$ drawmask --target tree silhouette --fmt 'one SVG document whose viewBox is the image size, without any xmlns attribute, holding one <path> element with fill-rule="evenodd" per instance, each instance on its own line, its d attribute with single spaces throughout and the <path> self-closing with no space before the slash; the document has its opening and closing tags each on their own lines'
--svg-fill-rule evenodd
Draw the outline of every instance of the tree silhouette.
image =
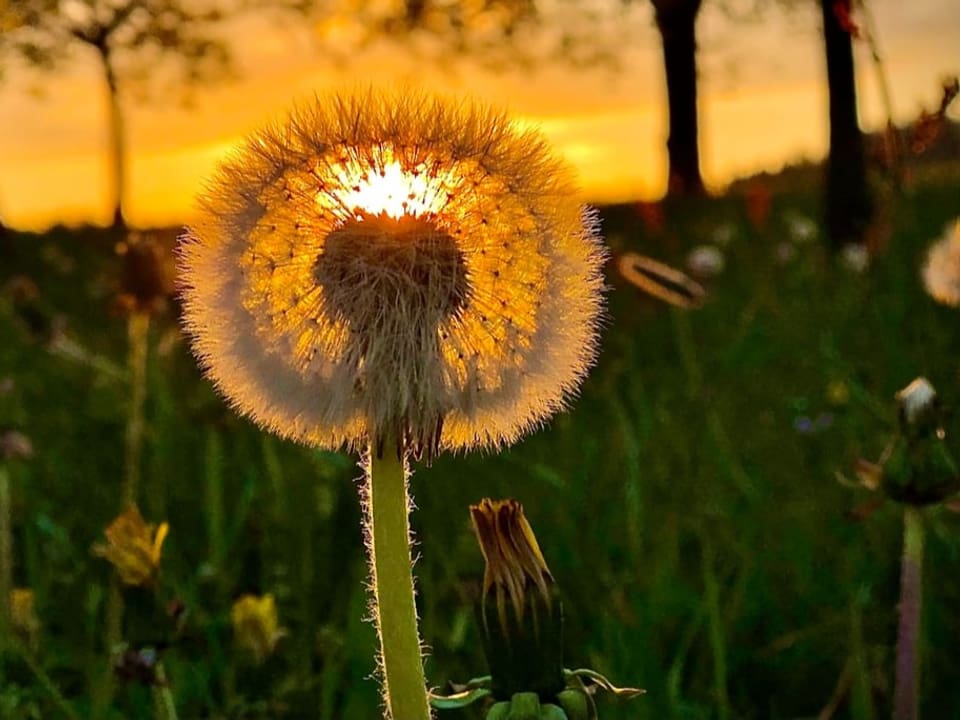
<svg viewBox="0 0 960 720">
<path fill-rule="evenodd" d="M 668 195 L 681 196 L 699 196 L 705 193 L 699 162 L 697 67 L 696 56 L 697 47 L 695 27 L 702 0 L 651 0 L 654 7 L 657 27 L 661 35 L 668 100 L 668 117 L 669 129 L 667 148 L 669 165 L 668 184 Z"/>
<path fill-rule="evenodd" d="M 864 139 L 858 122 L 856 85 L 852 44 L 852 35 L 856 30 L 851 19 L 851 0 L 820 0 L 823 22 L 829 102 L 829 154 L 827 160 L 823 212 L 828 241 L 834 249 L 863 240 L 872 217 L 873 203 L 868 183 Z"/>
<path fill-rule="evenodd" d="M 72 59 L 78 49 L 90 52 L 97 58 L 102 73 L 108 109 L 110 166 L 114 201 L 113 224 L 118 230 L 125 227 L 124 202 L 127 189 L 124 99 L 134 91 L 147 92 L 156 90 L 155 73 L 158 67 L 173 67 L 182 81 L 189 84 L 221 77 L 228 67 L 228 49 L 212 32 L 228 13 L 241 7 L 197 0 L 20 0 L 0 15 L 8 19 L 0 52 L 15 53 L 39 70 L 52 70 Z"/>
</svg>

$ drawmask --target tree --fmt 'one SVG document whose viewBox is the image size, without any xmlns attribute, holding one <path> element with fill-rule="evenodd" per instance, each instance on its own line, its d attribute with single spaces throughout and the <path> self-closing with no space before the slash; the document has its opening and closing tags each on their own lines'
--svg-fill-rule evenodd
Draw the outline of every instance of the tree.
<svg viewBox="0 0 960 720">
<path fill-rule="evenodd" d="M 124 99 L 133 89 L 148 90 L 159 60 L 168 60 L 184 80 L 191 83 L 218 77 L 226 70 L 228 58 L 227 48 L 212 34 L 213 27 L 225 17 L 227 8 L 200 0 L 19 0 L 13 9 L 13 17 L 0 50 L 13 51 L 38 69 L 51 70 L 72 57 L 75 50 L 92 51 L 100 64 L 108 108 L 110 172 L 114 201 L 113 224 L 116 229 L 125 228 L 124 203 L 127 186 L 126 172 L 126 138 L 124 124 Z"/>
<path fill-rule="evenodd" d="M 702 0 L 651 0 L 655 11 L 656 24 L 661 36 L 668 101 L 668 117 L 669 129 L 667 148 L 669 165 L 668 184 L 668 195 L 699 196 L 705 193 L 699 159 L 697 69 L 696 55 L 697 47 L 695 27 Z"/>
<path fill-rule="evenodd" d="M 851 34 L 856 31 L 851 19 L 851 0 L 820 0 L 823 22 L 829 102 L 829 154 L 827 158 L 824 199 L 824 219 L 828 240 L 834 249 L 863 240 L 872 216 L 873 204 L 867 178 L 867 167 L 864 140 L 858 121 L 855 76 Z"/>
</svg>

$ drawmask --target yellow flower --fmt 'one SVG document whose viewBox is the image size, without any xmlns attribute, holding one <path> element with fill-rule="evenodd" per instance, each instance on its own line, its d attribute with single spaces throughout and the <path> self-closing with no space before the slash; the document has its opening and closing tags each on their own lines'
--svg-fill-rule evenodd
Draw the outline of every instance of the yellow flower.
<svg viewBox="0 0 960 720">
<path fill-rule="evenodd" d="M 40 623 L 35 612 L 35 595 L 33 590 L 28 588 L 15 588 L 10 591 L 10 610 L 11 628 L 18 637 L 30 647 L 35 647 L 40 629 Z"/>
<path fill-rule="evenodd" d="M 940 303 L 954 307 L 960 307 L 960 218 L 952 224 L 941 238 L 931 246 L 921 273 L 924 286 L 929 295 Z"/>
<path fill-rule="evenodd" d="M 476 105 L 452 102 L 413 92 L 393 95 L 371 91 L 320 99 L 294 112 L 286 123 L 258 132 L 223 166 L 202 197 L 199 218 L 182 240 L 180 262 L 186 324 L 195 350 L 210 377 L 237 408 L 277 434 L 325 447 L 359 447 L 391 437 L 416 453 L 509 443 L 566 405 L 596 357 L 604 257 L 594 217 L 580 208 L 567 167 L 551 154 L 538 132 L 520 129 L 501 114 Z"/>
<path fill-rule="evenodd" d="M 170 527 L 165 522 L 156 527 L 145 522 L 139 510 L 135 505 L 131 505 L 106 528 L 105 533 L 107 543 L 94 545 L 94 552 L 109 561 L 116 569 L 121 581 L 127 585 L 147 587 L 153 583 L 159 570 L 162 546 Z"/>
<path fill-rule="evenodd" d="M 248 594 L 240 597 L 234 604 L 231 610 L 231 618 L 236 646 L 252 657 L 257 664 L 262 663 L 273 651 L 278 641 L 286 633 L 279 627 L 275 600 L 272 594 L 257 596 Z"/>
</svg>

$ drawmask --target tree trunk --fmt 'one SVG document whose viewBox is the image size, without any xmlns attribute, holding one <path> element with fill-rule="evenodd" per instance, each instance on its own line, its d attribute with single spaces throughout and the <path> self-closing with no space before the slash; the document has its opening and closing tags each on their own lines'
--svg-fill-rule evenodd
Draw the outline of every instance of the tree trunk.
<svg viewBox="0 0 960 720">
<path fill-rule="evenodd" d="M 661 34 L 669 109 L 669 133 L 667 144 L 669 166 L 668 195 L 700 196 L 705 193 L 699 163 L 696 47 L 695 24 L 702 0 L 653 0 L 657 25 Z"/>
<path fill-rule="evenodd" d="M 113 200 L 114 206 L 113 210 L 112 229 L 123 232 L 126 228 L 123 211 L 124 197 L 126 189 L 126 174 L 125 169 L 126 151 L 124 131 L 124 120 L 119 99 L 117 78 L 113 67 L 109 47 L 97 45 L 97 49 L 101 59 L 108 93 L 109 132 L 108 147 Z"/>
<path fill-rule="evenodd" d="M 824 219 L 829 242 L 835 250 L 846 244 L 863 242 L 872 215 L 873 205 L 867 179 L 864 140 L 858 123 L 856 90 L 850 21 L 850 0 L 821 0 L 829 98 L 829 112 L 830 130 L 824 201 Z"/>
</svg>

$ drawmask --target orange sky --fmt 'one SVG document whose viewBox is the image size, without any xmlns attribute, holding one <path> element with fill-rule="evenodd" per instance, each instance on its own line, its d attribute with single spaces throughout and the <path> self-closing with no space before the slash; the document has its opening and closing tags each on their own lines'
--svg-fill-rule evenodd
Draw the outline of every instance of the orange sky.
<svg viewBox="0 0 960 720">
<path fill-rule="evenodd" d="M 240 80 L 201 90 L 192 108 L 128 100 L 130 190 L 127 206 L 130 221 L 140 225 L 180 223 L 189 218 L 194 193 L 222 155 L 248 131 L 281 115 L 297 98 L 347 85 L 404 81 L 471 95 L 506 107 L 523 120 L 536 123 L 579 172 L 587 200 L 653 198 L 662 193 L 665 179 L 665 114 L 660 49 L 647 2 L 637 2 L 630 27 L 631 42 L 622 55 L 620 69 L 575 70 L 563 65 L 498 75 L 467 65 L 452 70 L 410 57 L 397 47 L 379 47 L 340 67 L 324 61 L 308 28 L 278 30 L 253 17 L 233 27 Z M 783 162 L 822 155 L 826 145 L 826 115 L 822 52 L 816 5 L 788 16 L 773 14 L 761 23 L 734 23 L 706 2 L 700 23 L 702 165 L 707 183 L 718 189 L 738 174 L 779 167 Z M 55 74 L 39 75 L 13 67 L 0 91 L 0 217 L 9 225 L 37 230 L 56 222 L 108 221 L 109 213 L 103 92 L 93 59 L 78 54 L 74 63 Z M 937 102 L 939 81 L 946 73 L 960 71 L 960 4 L 955 0 L 872 0 L 871 5 L 887 65 L 897 117 L 902 120 Z M 876 126 L 882 118 L 875 75 L 865 47 L 858 48 L 862 113 L 867 126 Z"/>
</svg>

